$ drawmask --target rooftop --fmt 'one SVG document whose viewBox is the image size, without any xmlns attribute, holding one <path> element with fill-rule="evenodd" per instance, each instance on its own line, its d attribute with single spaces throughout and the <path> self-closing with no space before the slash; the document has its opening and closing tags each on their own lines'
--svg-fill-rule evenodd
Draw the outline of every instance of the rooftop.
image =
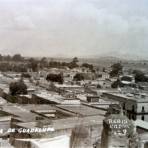
<svg viewBox="0 0 148 148">
<path fill-rule="evenodd" d="M 86 105 L 77 104 L 75 105 L 57 105 L 57 107 L 58 107 L 65 110 L 69 111 L 82 116 L 90 116 L 99 115 L 104 116 L 105 115 L 105 111 L 93 108 L 93 107 L 86 106 Z"/>
<path fill-rule="evenodd" d="M 2 111 L 9 113 L 11 115 L 15 116 L 15 118 L 24 122 L 35 121 L 36 119 L 37 114 L 36 116 L 36 114 L 31 112 L 31 110 L 52 110 L 52 109 L 54 110 L 55 108 L 48 105 L 30 105 L 32 104 L 28 105 L 29 104 L 25 105 L 12 104 L 8 105 L 4 105 L 2 108 Z"/>
<path fill-rule="evenodd" d="M 110 93 L 106 92 L 106 93 L 103 94 L 105 95 L 109 95 L 115 97 L 121 98 L 126 100 L 127 101 L 128 100 L 135 101 L 139 103 L 148 103 L 148 95 L 143 93 L 135 94 L 125 93 L 127 94 L 117 93 Z"/>
<path fill-rule="evenodd" d="M 40 139 L 18 139 L 16 140 L 23 141 L 30 141 L 32 146 L 34 147 L 43 148 L 48 148 L 46 147 L 51 148 L 59 148 L 57 147 L 64 148 L 69 148 L 70 139 L 69 136 L 63 135 L 61 136 L 56 137 L 52 138 Z"/>
<path fill-rule="evenodd" d="M 46 91 L 41 91 L 43 92 L 38 92 L 33 95 L 36 95 L 38 97 L 51 101 L 55 102 L 59 104 L 65 99 L 60 95 L 53 93 L 52 94 Z"/>
<path fill-rule="evenodd" d="M 55 129 L 55 130 L 68 129 L 73 128 L 79 125 L 89 126 L 96 125 L 102 125 L 102 122 L 104 118 L 103 116 L 97 115 L 98 116 L 93 116 L 83 117 L 79 118 L 81 117 L 74 117 L 63 119 L 53 120 L 51 125 L 48 126 Z M 17 123 L 17 125 L 21 127 L 28 128 L 28 129 L 36 127 L 36 122 L 28 122 L 24 123 Z"/>
<path fill-rule="evenodd" d="M 137 119 L 135 122 L 135 126 L 139 127 L 140 128 L 148 130 L 148 122 L 141 120 Z"/>
</svg>

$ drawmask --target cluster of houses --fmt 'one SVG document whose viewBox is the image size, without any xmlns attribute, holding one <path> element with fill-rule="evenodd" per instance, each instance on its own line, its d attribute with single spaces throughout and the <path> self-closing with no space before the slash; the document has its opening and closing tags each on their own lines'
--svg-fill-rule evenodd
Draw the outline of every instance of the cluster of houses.
<svg viewBox="0 0 148 148">
<path fill-rule="evenodd" d="M 112 88 L 111 85 L 118 78 L 110 78 L 109 72 L 107 70 L 102 72 L 93 72 L 86 68 L 78 68 L 71 69 L 59 69 L 55 68 L 47 69 L 37 72 L 27 72 L 32 77 L 26 78 L 24 76 L 23 81 L 27 87 L 27 94 L 21 94 L 13 97 L 10 93 L 9 87 L 11 82 L 19 81 L 22 77 L 21 73 L 7 72 L 0 74 L 0 129 L 4 129 L 0 133 L 0 143 L 7 145 L 8 148 L 14 147 L 15 148 L 40 148 L 44 147 L 76 148 L 81 148 L 85 147 L 90 148 L 107 148 L 112 147 L 128 147 L 121 142 L 116 143 L 112 135 L 114 131 L 110 128 L 104 128 L 109 125 L 106 121 L 111 115 L 120 120 L 121 118 L 120 112 L 123 110 L 123 117 L 135 127 L 135 132 L 140 135 L 139 146 L 138 148 L 145 148 L 148 144 L 148 139 L 145 140 L 148 135 L 148 101 L 147 84 L 141 84 L 144 88 L 142 92 L 137 88 L 133 87 L 135 83 L 133 76 L 129 75 L 119 77 L 118 79 L 124 84 L 124 88 Z M 46 78 L 48 73 L 62 73 L 64 80 L 63 84 L 47 81 Z M 85 78 L 83 81 L 74 81 L 73 79 L 76 73 L 82 73 Z M 106 141 L 104 136 L 111 137 L 110 141 Z M 126 135 L 122 135 L 124 140 Z M 102 147 L 102 143 L 110 143 L 103 145 Z M 129 143 L 129 148 L 137 148 L 135 147 L 130 147 Z"/>
</svg>

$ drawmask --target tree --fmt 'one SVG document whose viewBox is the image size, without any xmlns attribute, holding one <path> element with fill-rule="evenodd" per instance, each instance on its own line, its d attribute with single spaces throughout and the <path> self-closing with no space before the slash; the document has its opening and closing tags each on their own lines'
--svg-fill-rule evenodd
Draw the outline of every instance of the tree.
<svg viewBox="0 0 148 148">
<path fill-rule="evenodd" d="M 78 64 L 77 63 L 79 62 L 77 57 L 74 57 L 70 63 L 69 62 L 68 67 L 72 69 L 78 67 Z"/>
<path fill-rule="evenodd" d="M 84 78 L 83 74 L 79 73 L 78 73 L 74 76 L 73 80 L 76 81 L 80 81 L 84 80 Z"/>
<path fill-rule="evenodd" d="M 116 63 L 111 66 L 112 70 L 111 69 L 110 75 L 111 77 L 115 77 L 119 75 L 121 72 L 122 74 L 122 70 L 123 68 L 121 64 L 122 63 Z"/>
<path fill-rule="evenodd" d="M 23 73 L 22 72 L 21 77 L 26 78 L 31 78 L 31 75 L 28 73 Z"/>
<path fill-rule="evenodd" d="M 68 67 L 71 69 L 78 67 L 77 63 L 71 62 L 68 64 Z"/>
<path fill-rule="evenodd" d="M 99 84 L 97 84 L 97 88 L 101 89 L 103 87 Z"/>
<path fill-rule="evenodd" d="M 146 76 L 145 75 L 142 71 L 138 70 L 134 70 L 133 73 L 135 76 L 135 81 L 138 82 L 148 82 L 148 77 Z"/>
<path fill-rule="evenodd" d="M 15 54 L 12 58 L 12 60 L 17 61 L 22 61 L 23 59 L 23 57 L 19 54 Z"/>
<path fill-rule="evenodd" d="M 111 84 L 111 88 L 118 88 L 118 87 L 120 83 L 118 79 L 117 81 L 115 81 Z"/>
<path fill-rule="evenodd" d="M 48 74 L 46 78 L 47 81 L 56 82 L 61 83 L 59 84 L 63 84 L 64 79 L 63 81 L 63 75 L 61 74 L 54 74 L 50 73 L 52 74 Z"/>
<path fill-rule="evenodd" d="M 74 63 L 78 63 L 79 61 L 77 57 L 74 57 L 72 61 Z"/>
<path fill-rule="evenodd" d="M 3 60 L 7 61 L 11 61 L 12 59 L 13 58 L 9 55 L 5 56 L 3 56 Z"/>
<path fill-rule="evenodd" d="M 106 70 L 106 68 L 104 66 L 102 70 L 104 73 Z"/>
<path fill-rule="evenodd" d="M 19 80 L 21 81 L 15 82 L 10 83 L 9 88 L 10 93 L 13 97 L 14 96 L 22 94 L 27 94 L 27 87 L 25 83 L 24 84 L 23 80 Z"/>
<path fill-rule="evenodd" d="M 29 61 L 29 66 L 32 70 L 34 72 L 38 71 L 38 61 L 33 58 L 30 58 Z"/>
<path fill-rule="evenodd" d="M 20 72 L 27 72 L 27 65 L 23 64 L 14 64 L 13 67 L 11 65 L 12 69 L 11 71 Z"/>
<path fill-rule="evenodd" d="M 4 60 L 3 59 L 3 57 L 0 53 L 0 61 Z"/>
<path fill-rule="evenodd" d="M 46 57 L 43 57 L 40 61 L 40 67 L 43 68 L 44 67 L 48 67 L 48 61 Z"/>
<path fill-rule="evenodd" d="M 82 67 L 89 68 L 92 72 L 94 68 L 92 64 L 84 63 L 83 62 Z"/>
<path fill-rule="evenodd" d="M 49 67 L 58 68 L 60 68 L 62 65 L 63 64 L 57 61 L 50 61 L 49 63 Z"/>
</svg>

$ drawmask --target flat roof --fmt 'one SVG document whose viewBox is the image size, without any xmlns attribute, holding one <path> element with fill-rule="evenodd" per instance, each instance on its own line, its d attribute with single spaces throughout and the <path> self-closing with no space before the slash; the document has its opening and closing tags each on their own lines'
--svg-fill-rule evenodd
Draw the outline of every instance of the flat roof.
<svg viewBox="0 0 148 148">
<path fill-rule="evenodd" d="M 6 112 L 14 116 L 16 116 L 16 118 L 20 120 L 25 122 L 29 121 L 32 122 L 30 121 L 35 121 L 36 119 L 37 114 L 31 112 L 31 110 L 41 110 L 39 111 L 44 110 L 42 111 L 47 110 L 55 110 L 55 107 L 53 107 L 49 105 L 33 105 L 31 104 L 27 105 L 29 104 L 25 105 L 12 104 L 8 105 L 4 105 L 2 108 L 2 111 Z"/>
<path fill-rule="evenodd" d="M 77 126 L 82 125 L 87 126 L 98 125 L 102 126 L 103 121 L 104 117 L 99 115 L 95 116 L 81 117 L 82 118 L 76 117 L 68 118 L 64 119 L 52 120 L 52 122 L 49 126 L 50 129 L 50 127 L 56 129 L 54 130 L 68 129 L 73 128 Z M 17 123 L 17 125 L 21 127 L 28 128 L 28 129 L 36 127 L 36 123 L 38 122 L 28 122 L 26 123 Z"/>
<path fill-rule="evenodd" d="M 106 92 L 103 94 L 105 94 L 113 96 L 122 98 L 126 100 L 128 100 L 135 101 L 140 103 L 144 103 L 148 102 L 148 97 L 146 94 L 145 98 L 142 98 L 142 96 L 139 96 L 144 94 L 136 95 L 131 96 L 133 95 L 129 96 L 128 97 L 128 92 L 127 94 L 115 93 Z M 130 95 L 130 94 L 129 93 L 129 95 Z"/>
<path fill-rule="evenodd" d="M 148 122 L 141 120 L 137 119 L 134 123 L 135 123 L 135 126 L 148 130 Z"/>
<path fill-rule="evenodd" d="M 0 97 L 0 105 L 6 104 L 7 102 L 4 98 Z"/>
<path fill-rule="evenodd" d="M 1 138 L 0 139 L 0 144 L 1 142 L 0 146 L 3 148 L 15 148 L 9 143 L 9 139 L 5 140 Z"/>
<path fill-rule="evenodd" d="M 27 139 L 16 139 L 19 141 L 30 141 L 32 146 L 34 147 L 43 148 L 48 148 L 46 147 L 51 148 L 60 148 L 58 147 L 63 148 L 69 148 L 70 142 L 70 137 L 66 135 L 61 135 L 63 136 L 59 136 L 51 138 L 41 139 L 43 138 L 37 139 L 31 139 L 33 138 Z"/>
<path fill-rule="evenodd" d="M 55 105 L 60 108 L 74 113 L 77 114 L 84 116 L 100 115 L 104 116 L 106 112 L 102 110 L 94 108 L 93 107 L 80 104 L 75 104 L 77 105 Z"/>
<path fill-rule="evenodd" d="M 0 117 L 0 122 L 9 121 L 10 121 L 12 117 L 10 116 L 2 116 L 4 117 Z"/>
<path fill-rule="evenodd" d="M 56 87 L 63 88 L 81 88 L 83 87 L 78 85 L 74 85 L 62 84 L 55 84 Z"/>
<path fill-rule="evenodd" d="M 46 100 L 52 101 L 57 103 L 61 103 L 64 99 L 65 98 L 57 94 L 51 94 L 47 92 L 42 92 L 40 93 L 33 94 L 36 96 L 42 98 Z"/>
</svg>

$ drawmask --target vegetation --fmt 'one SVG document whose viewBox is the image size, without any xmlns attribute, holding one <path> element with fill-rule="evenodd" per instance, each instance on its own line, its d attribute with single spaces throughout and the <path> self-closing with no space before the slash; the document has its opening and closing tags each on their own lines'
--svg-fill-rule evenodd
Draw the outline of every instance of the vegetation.
<svg viewBox="0 0 148 148">
<path fill-rule="evenodd" d="M 97 88 L 101 89 L 103 87 L 99 84 L 98 83 Z"/>
<path fill-rule="evenodd" d="M 104 73 L 106 70 L 106 68 L 104 66 L 102 70 Z"/>
<path fill-rule="evenodd" d="M 78 64 L 79 61 L 77 57 L 74 57 L 70 63 L 68 65 L 69 68 L 72 69 L 80 66 Z"/>
<path fill-rule="evenodd" d="M 5 72 L 9 71 L 20 72 L 27 72 L 27 68 L 28 66 L 24 63 L 20 63 L 22 64 L 15 63 L 1 62 L 0 65 L 0 71 Z"/>
<path fill-rule="evenodd" d="M 120 83 L 119 80 L 115 81 L 111 84 L 111 88 L 119 88 L 117 87 L 121 84 Z"/>
<path fill-rule="evenodd" d="M 74 58 L 73 58 L 71 62 L 67 63 L 69 62 L 63 62 L 53 61 L 53 60 L 49 62 L 48 67 L 51 68 L 58 68 L 67 67 L 71 69 L 75 68 L 79 66 L 77 63 L 78 63 L 78 58 L 76 57 Z"/>
<path fill-rule="evenodd" d="M 84 63 L 80 66 L 90 69 L 92 72 L 94 68 L 92 64 Z"/>
<path fill-rule="evenodd" d="M 54 74 L 50 73 L 52 74 L 48 74 L 46 78 L 47 81 L 56 82 L 61 83 L 59 84 L 63 84 L 64 79 L 63 81 L 63 75 L 61 74 Z"/>
<path fill-rule="evenodd" d="M 142 71 L 138 70 L 134 70 L 133 73 L 135 76 L 135 80 L 136 84 L 138 82 L 148 82 L 148 77 L 146 76 L 145 75 Z"/>
<path fill-rule="evenodd" d="M 13 61 L 23 61 L 25 59 L 19 54 L 15 54 L 12 58 Z"/>
<path fill-rule="evenodd" d="M 43 57 L 40 61 L 40 68 L 48 67 L 48 61 L 46 57 Z"/>
<path fill-rule="evenodd" d="M 19 80 L 21 81 L 15 82 L 10 83 L 9 88 L 10 93 L 13 97 L 14 96 L 22 94 L 27 94 L 27 87 L 25 83 L 24 84 L 23 80 Z"/>
<path fill-rule="evenodd" d="M 132 81 L 132 78 L 128 76 L 123 76 L 121 79 L 121 81 Z"/>
<path fill-rule="evenodd" d="M 84 80 L 84 78 L 83 74 L 79 73 L 78 73 L 74 76 L 73 80 L 76 81 L 80 81 Z"/>
<path fill-rule="evenodd" d="M 4 56 L 0 54 L 0 61 L 18 61 L 16 62 L 20 61 L 24 61 L 24 59 L 20 54 L 16 54 L 13 56 L 8 55 Z"/>
<path fill-rule="evenodd" d="M 21 77 L 26 78 L 31 78 L 31 75 L 27 73 L 22 73 Z"/>
<path fill-rule="evenodd" d="M 32 69 L 33 72 L 36 72 L 38 69 L 38 61 L 33 58 L 30 58 L 29 61 L 28 68 Z"/>
<path fill-rule="evenodd" d="M 47 61 L 49 60 L 45 57 L 39 60 L 40 59 L 30 58 L 25 58 L 20 55 L 22 54 L 16 54 L 12 56 L 9 55 L 5 56 L 4 56 L 0 54 L 0 71 L 5 72 L 9 71 L 18 72 L 22 72 L 24 73 L 28 71 L 29 70 L 33 70 L 31 71 L 36 72 L 40 69 L 47 68 L 60 68 L 69 67 L 67 68 L 73 69 L 79 67 L 79 63 L 78 65 L 79 59 L 76 57 L 74 57 L 70 62 L 66 62 L 54 61 L 55 60 Z M 83 67 L 85 67 L 90 69 L 93 73 L 94 71 L 95 73 L 93 65 L 88 63 L 84 63 L 80 66 Z"/>
<path fill-rule="evenodd" d="M 123 67 L 122 67 L 121 63 L 116 63 L 111 66 L 112 70 L 111 69 L 110 75 L 111 77 L 115 77 L 122 73 L 122 71 Z"/>
</svg>

